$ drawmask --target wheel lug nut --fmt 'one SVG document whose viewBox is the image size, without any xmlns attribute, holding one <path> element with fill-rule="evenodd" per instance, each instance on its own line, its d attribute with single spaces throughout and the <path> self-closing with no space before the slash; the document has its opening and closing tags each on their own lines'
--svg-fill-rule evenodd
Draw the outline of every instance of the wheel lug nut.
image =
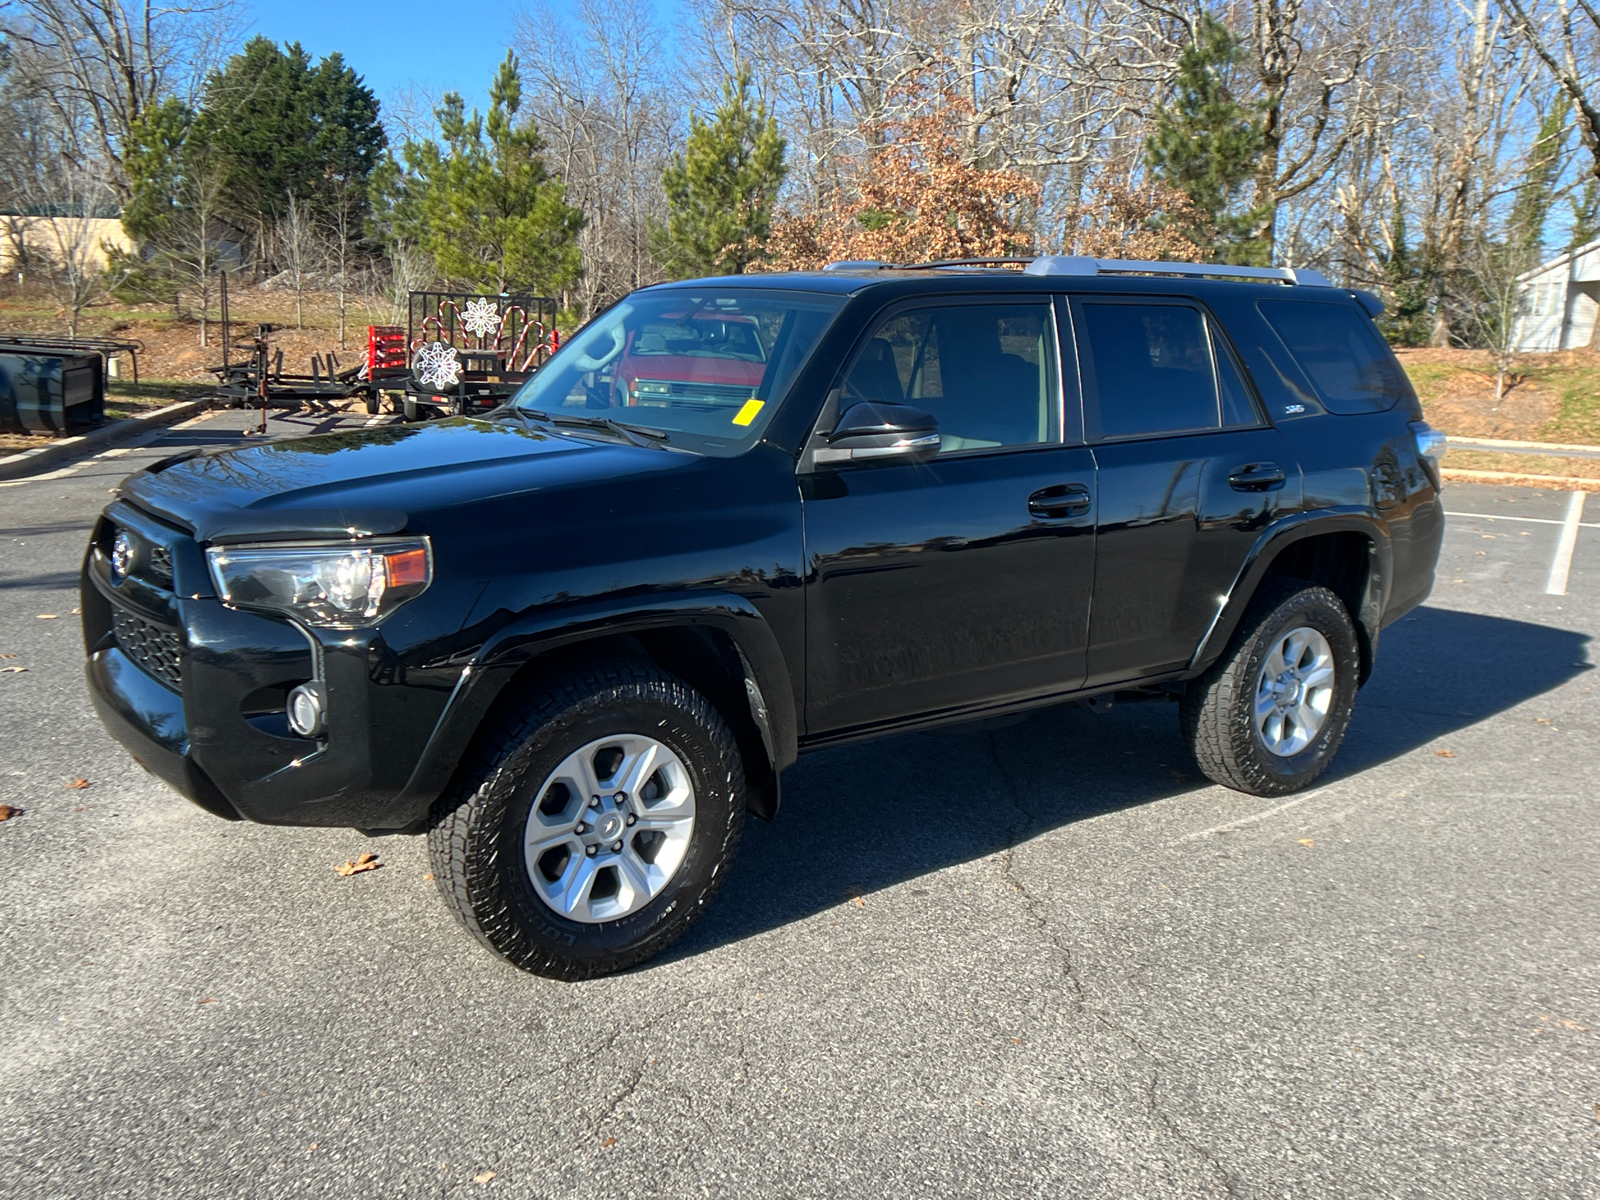
<svg viewBox="0 0 1600 1200">
<path fill-rule="evenodd" d="M 627 800 L 627 796 L 625 792 L 617 792 L 612 798 L 614 803 L 620 806 L 620 805 L 625 804 Z"/>
<path fill-rule="evenodd" d="M 597 852 L 598 847 L 592 844 L 587 847 L 587 856 L 594 856 Z"/>
<path fill-rule="evenodd" d="M 581 822 L 575 826 L 575 833 L 580 834 L 587 832 L 587 826 Z"/>
<path fill-rule="evenodd" d="M 627 817 L 627 824 L 631 826 L 635 824 L 637 820 L 636 816 L 630 813 Z"/>
<path fill-rule="evenodd" d="M 611 850 L 614 852 L 620 852 L 624 843 L 620 840 L 612 843 Z"/>
<path fill-rule="evenodd" d="M 590 804 L 590 807 L 596 808 L 600 807 L 601 801 L 600 797 L 597 795 L 592 797 Z"/>
</svg>

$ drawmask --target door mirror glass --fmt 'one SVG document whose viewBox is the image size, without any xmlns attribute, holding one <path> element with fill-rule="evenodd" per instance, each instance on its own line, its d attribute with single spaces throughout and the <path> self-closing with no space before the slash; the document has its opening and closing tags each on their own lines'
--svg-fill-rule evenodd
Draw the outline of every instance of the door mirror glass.
<svg viewBox="0 0 1600 1200">
<path fill-rule="evenodd" d="M 823 445 L 813 452 L 817 464 L 881 461 L 923 462 L 937 454 L 941 445 L 937 422 L 929 413 L 909 405 L 881 402 L 863 402 L 852 405 L 844 412 Z"/>
</svg>

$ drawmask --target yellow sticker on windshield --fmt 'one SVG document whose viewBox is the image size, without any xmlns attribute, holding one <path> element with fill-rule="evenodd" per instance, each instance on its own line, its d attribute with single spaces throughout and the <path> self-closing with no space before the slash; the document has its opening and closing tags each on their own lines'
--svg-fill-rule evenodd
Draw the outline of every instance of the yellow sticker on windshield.
<svg viewBox="0 0 1600 1200">
<path fill-rule="evenodd" d="M 738 426 L 749 426 L 764 406 L 764 401 L 757 399 L 749 399 L 732 419 L 732 423 Z"/>
</svg>

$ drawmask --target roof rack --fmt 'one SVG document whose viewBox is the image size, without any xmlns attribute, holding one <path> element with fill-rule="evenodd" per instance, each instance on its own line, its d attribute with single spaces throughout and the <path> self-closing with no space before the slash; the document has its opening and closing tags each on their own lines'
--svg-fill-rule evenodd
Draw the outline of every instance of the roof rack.
<svg viewBox="0 0 1600 1200">
<path fill-rule="evenodd" d="M 1100 259 L 1083 256 L 1042 256 L 1034 257 L 956 258 L 916 264 L 894 264 L 871 260 L 853 260 L 830 263 L 823 267 L 824 271 L 873 270 L 916 270 L 963 266 L 1023 266 L 1025 274 L 1040 276 L 1155 275 L 1269 281 L 1294 286 L 1333 287 L 1332 283 L 1320 272 L 1305 268 L 1268 268 L 1209 263 Z"/>
<path fill-rule="evenodd" d="M 1331 282 L 1318 271 L 1302 268 L 1265 268 L 1212 263 L 1196 263 L 1103 259 L 1080 256 L 1042 256 L 1031 261 L 1025 269 L 1026 274 L 1084 276 L 1127 274 L 1142 274 L 1229 278 L 1280 282 L 1290 285 L 1332 287 Z"/>
</svg>

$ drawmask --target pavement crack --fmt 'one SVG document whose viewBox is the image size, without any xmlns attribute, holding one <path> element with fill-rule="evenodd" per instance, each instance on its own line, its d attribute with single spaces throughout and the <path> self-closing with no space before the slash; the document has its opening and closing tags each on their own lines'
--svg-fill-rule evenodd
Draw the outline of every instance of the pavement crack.
<svg viewBox="0 0 1600 1200">
<path fill-rule="evenodd" d="M 1001 874 L 1019 897 L 1025 914 L 1038 931 L 1056 950 L 1060 958 L 1061 972 L 1077 1009 L 1104 1031 L 1124 1039 L 1141 1056 L 1151 1064 L 1144 1091 L 1144 1099 L 1152 1122 L 1202 1161 L 1217 1177 L 1227 1196 L 1238 1197 L 1228 1173 L 1210 1152 L 1190 1139 L 1157 1102 L 1161 1060 L 1137 1035 L 1091 1004 L 1077 970 L 1072 948 L 1053 929 L 1043 904 L 1031 891 L 1015 870 L 1015 849 L 1024 834 L 1040 822 L 1022 801 L 1022 793 L 1001 758 L 994 734 L 987 734 L 989 756 L 1013 806 L 1022 818 L 1008 826 L 1006 847 L 1000 856 Z"/>
</svg>

